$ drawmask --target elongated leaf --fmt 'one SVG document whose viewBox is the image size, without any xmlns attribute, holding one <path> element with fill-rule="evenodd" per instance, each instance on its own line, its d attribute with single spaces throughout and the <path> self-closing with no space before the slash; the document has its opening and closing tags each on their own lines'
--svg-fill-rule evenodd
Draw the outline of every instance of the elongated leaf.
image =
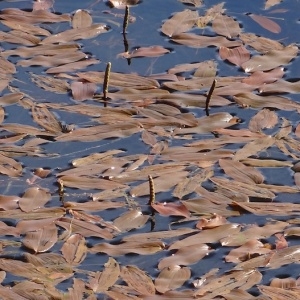
<svg viewBox="0 0 300 300">
<path fill-rule="evenodd" d="M 279 33 L 281 32 L 281 28 L 277 23 L 270 19 L 266 17 L 261 15 L 252 14 L 248 15 L 256 22 L 261 26 L 266 29 L 272 32 L 273 33 Z"/>
<path fill-rule="evenodd" d="M 64 228 L 70 232 L 71 233 L 76 233 L 80 234 L 85 237 L 96 236 L 94 237 L 99 237 L 105 239 L 112 239 L 113 235 L 112 234 L 109 230 L 100 228 L 100 227 L 94 224 L 87 222 L 79 220 L 67 218 L 60 218 L 60 219 L 56 221 L 56 224 Z"/>
<path fill-rule="evenodd" d="M 176 264 L 185 266 L 196 263 L 209 254 L 212 250 L 207 245 L 203 244 L 195 244 L 195 245 L 183 247 L 179 249 L 176 253 L 171 256 L 163 258 L 159 263 L 158 265 L 158 269 L 161 270 L 167 267 L 171 267 Z"/>
<path fill-rule="evenodd" d="M 251 184 L 260 183 L 264 182 L 264 176 L 256 169 L 252 167 L 246 166 L 242 163 L 236 161 L 230 160 L 220 159 L 219 162 L 220 166 L 224 171 L 227 175 L 238 181 Z"/>
<path fill-rule="evenodd" d="M 182 216 L 187 218 L 190 217 L 190 213 L 186 207 L 182 204 L 170 203 L 172 202 L 168 203 L 155 203 L 151 204 L 152 208 L 154 209 L 162 215 L 165 216 L 173 215 L 174 216 Z"/>
<path fill-rule="evenodd" d="M 130 253 L 134 253 L 142 255 L 147 255 L 156 253 L 161 251 L 164 250 L 165 246 L 163 242 L 157 241 L 153 241 L 145 242 L 135 241 L 129 242 L 131 241 L 123 243 L 116 245 L 114 245 L 106 243 L 97 244 L 95 245 L 91 248 L 88 250 L 92 253 L 105 253 L 111 256 L 118 256 Z"/>
</svg>

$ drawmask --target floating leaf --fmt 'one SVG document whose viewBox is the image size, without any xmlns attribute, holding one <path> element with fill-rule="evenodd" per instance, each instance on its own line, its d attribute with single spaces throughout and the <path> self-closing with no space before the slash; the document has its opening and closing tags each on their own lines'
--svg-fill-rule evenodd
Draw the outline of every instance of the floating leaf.
<svg viewBox="0 0 300 300">
<path fill-rule="evenodd" d="M 250 269 L 243 271 L 233 271 L 228 274 L 223 275 L 219 277 L 208 280 L 208 282 L 203 284 L 205 285 L 199 289 L 194 293 L 194 297 L 199 296 L 204 296 L 207 292 L 211 297 L 215 297 L 220 295 L 224 295 L 228 294 L 232 290 L 238 288 L 243 289 L 241 290 L 246 290 L 252 287 L 261 281 L 263 275 L 258 271 L 254 269 Z"/>
<path fill-rule="evenodd" d="M 241 46 L 233 48 L 229 48 L 222 46 L 221 46 L 219 50 L 219 54 L 220 56 L 223 60 L 226 59 L 232 63 L 238 66 L 240 66 L 244 63 L 250 59 L 250 52 L 243 46 Z"/>
<path fill-rule="evenodd" d="M 118 256 L 130 253 L 135 253 L 141 255 L 145 255 L 154 254 L 163 250 L 164 250 L 165 246 L 164 242 L 158 241 L 141 242 L 139 241 L 130 241 L 115 245 L 114 245 L 106 243 L 96 244 L 88 250 L 92 253 L 105 253 L 111 256 Z"/>
<path fill-rule="evenodd" d="M 297 56 L 298 52 L 298 47 L 294 45 L 289 45 L 284 48 L 285 49 L 279 50 L 271 50 L 264 55 L 254 56 L 249 60 L 246 62 L 242 64 L 242 68 L 248 73 L 249 72 L 262 71 L 267 71 L 289 63 L 289 62 Z"/>
<path fill-rule="evenodd" d="M 151 204 L 152 208 L 154 209 L 160 214 L 164 216 L 171 216 L 169 215 L 178 216 L 182 216 L 187 218 L 190 217 L 190 213 L 187 209 L 183 204 L 178 204 L 170 202 L 168 203 L 155 203 Z"/>
<path fill-rule="evenodd" d="M 170 266 L 163 269 L 155 280 L 155 287 L 158 292 L 163 293 L 167 292 L 167 291 L 176 289 L 180 287 L 184 284 L 184 282 L 190 279 L 191 274 L 191 270 L 187 267 L 179 267 L 181 266 L 175 264 Z"/>
<path fill-rule="evenodd" d="M 114 220 L 113 225 L 117 227 L 121 232 L 127 231 L 138 228 L 143 227 L 149 218 L 149 216 L 143 214 L 140 210 L 134 209 L 125 213 L 119 217 Z"/>
<path fill-rule="evenodd" d="M 46 227 L 44 227 L 35 231 L 27 232 L 23 240 L 23 245 L 30 249 L 34 250 L 35 252 L 36 253 L 41 252 L 45 252 L 47 251 L 54 246 L 58 239 L 58 235 L 57 237 L 58 232 L 57 228 L 52 222 L 52 224 Z"/>
<path fill-rule="evenodd" d="M 106 229 L 102 229 L 101 227 L 91 223 L 79 220 L 67 218 L 61 218 L 56 221 L 57 226 L 58 225 L 64 228 L 70 232 L 70 234 L 72 233 L 76 233 L 80 234 L 85 237 L 96 236 L 94 237 L 99 237 L 105 239 L 112 239 L 113 236 L 110 231 Z"/>
<path fill-rule="evenodd" d="M 47 44 L 60 43 L 65 43 L 70 42 L 81 39 L 90 39 L 108 31 L 108 27 L 104 24 L 100 23 L 101 24 L 94 24 L 87 27 L 71 29 L 50 36 L 45 38 L 41 43 L 43 45 Z"/>
<path fill-rule="evenodd" d="M 104 264 L 105 268 L 102 272 L 97 272 L 93 278 L 90 278 L 89 283 L 89 287 L 96 293 L 100 293 L 106 291 L 112 286 L 114 285 L 118 278 L 120 274 L 120 267 L 117 261 L 111 257 L 109 257 L 108 261 Z"/>
<path fill-rule="evenodd" d="M 19 205 L 23 212 L 29 212 L 35 210 L 35 209 L 43 207 L 51 198 L 49 191 L 40 188 L 34 187 L 30 187 L 32 188 L 28 188 L 22 197 L 19 201 Z"/>
<path fill-rule="evenodd" d="M 229 47 L 236 47 L 241 46 L 241 42 L 237 41 L 231 41 L 221 36 L 217 36 L 215 37 L 199 35 L 191 33 L 182 33 L 174 35 L 171 39 L 172 41 L 177 43 L 191 47 L 198 48 L 203 48 L 211 46 L 215 46 L 220 47 L 220 46 Z"/>
<path fill-rule="evenodd" d="M 260 15 L 253 14 L 249 14 L 250 17 L 261 26 L 266 29 L 273 33 L 279 33 L 281 32 L 281 28 L 277 23 L 270 19 L 264 16 Z"/>
<path fill-rule="evenodd" d="M 54 3 L 54 0 L 38 0 L 33 3 L 33 11 L 38 10 L 36 11 L 43 10 L 47 10 L 53 7 Z"/>
<path fill-rule="evenodd" d="M 69 264 L 73 265 L 77 265 L 83 262 L 87 254 L 87 250 L 85 238 L 78 234 L 72 234 L 63 245 L 61 249 L 61 251 L 64 257 Z"/>
<path fill-rule="evenodd" d="M 226 174 L 227 175 L 238 181 L 250 184 L 261 183 L 264 181 L 264 177 L 259 170 L 256 169 L 252 167 L 246 166 L 242 163 L 237 161 L 225 159 L 220 159 L 219 162 L 220 167 L 223 169 Z"/>
<path fill-rule="evenodd" d="M 137 267 L 135 266 L 125 266 L 121 268 L 121 274 L 122 279 L 126 282 L 129 287 L 133 289 L 137 292 L 142 295 L 154 295 L 155 293 L 155 288 L 151 278 L 143 271 Z"/>
<path fill-rule="evenodd" d="M 166 257 L 161 260 L 158 265 L 158 269 L 161 270 L 168 267 L 171 267 L 176 264 L 185 266 L 196 263 L 213 251 L 210 247 L 204 244 L 196 244 L 194 245 L 180 248 L 175 254 L 172 254 L 172 256 Z"/>
<path fill-rule="evenodd" d="M 185 11 L 179 12 L 175 14 L 162 25 L 161 30 L 164 34 L 170 37 L 187 31 L 191 29 L 196 23 L 198 16 L 198 12 L 187 9 Z"/>
<path fill-rule="evenodd" d="M 252 117 L 249 123 L 249 129 L 254 132 L 258 132 L 265 128 L 272 128 L 276 125 L 278 121 L 278 117 L 276 113 L 275 112 L 268 109 L 264 109 L 260 111 L 253 117 Z"/>
<path fill-rule="evenodd" d="M 72 21 L 72 25 L 73 29 L 84 28 L 89 28 L 92 24 L 93 23 L 91 15 L 86 11 L 81 9 L 78 9 L 73 16 Z"/>
<path fill-rule="evenodd" d="M 170 52 L 171 51 L 161 46 L 151 46 L 149 47 L 140 47 L 134 50 L 130 53 L 127 52 L 119 54 L 118 56 L 129 59 L 131 58 L 144 57 L 158 57 Z"/>
<path fill-rule="evenodd" d="M 81 101 L 89 99 L 92 99 L 97 89 L 97 88 L 96 84 L 92 83 L 82 82 L 78 81 L 80 82 L 73 82 L 71 85 L 71 89 L 73 98 L 76 100 Z"/>
<path fill-rule="evenodd" d="M 0 173 L 3 174 L 7 175 L 11 177 L 17 177 L 21 175 L 22 173 L 22 169 L 23 169 L 21 164 L 13 159 L 6 156 L 0 153 Z"/>
<path fill-rule="evenodd" d="M 212 23 L 212 28 L 217 34 L 222 35 L 228 38 L 233 38 L 239 35 L 241 31 L 240 27 L 238 22 L 231 17 L 222 14 L 218 14 L 214 19 Z"/>
</svg>

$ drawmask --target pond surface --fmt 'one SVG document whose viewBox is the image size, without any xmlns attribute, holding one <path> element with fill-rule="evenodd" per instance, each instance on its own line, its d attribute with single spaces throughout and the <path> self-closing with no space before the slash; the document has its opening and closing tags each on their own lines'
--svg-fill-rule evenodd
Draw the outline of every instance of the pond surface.
<svg viewBox="0 0 300 300">
<path fill-rule="evenodd" d="M 299 157 L 300 153 L 299 100 L 299 1 L 209 1 L 145 0 L 129 8 L 128 28 L 123 29 L 125 9 L 113 7 L 104 1 L 57 1 L 36 1 L 50 8 L 36 12 L 31 1 L 0 1 L 1 56 L 0 77 L 1 98 L 0 227 L 2 231 L 0 269 L 1 278 L 0 299 L 198 299 L 279 299 L 297 299 L 300 295 L 298 287 L 299 239 Z M 109 74 L 104 74 L 109 62 L 111 66 Z M 104 80 L 108 76 L 107 96 Z M 120 1 L 113 1 L 116 7 Z"/>
</svg>

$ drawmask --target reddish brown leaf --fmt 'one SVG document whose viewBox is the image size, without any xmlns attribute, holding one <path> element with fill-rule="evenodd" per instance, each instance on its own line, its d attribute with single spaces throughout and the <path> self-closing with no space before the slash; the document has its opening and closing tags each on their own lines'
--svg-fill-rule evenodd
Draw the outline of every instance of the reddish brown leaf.
<svg viewBox="0 0 300 300">
<path fill-rule="evenodd" d="M 270 31 L 271 32 L 275 33 L 279 33 L 281 32 L 281 28 L 277 23 L 270 19 L 266 17 L 261 15 L 252 14 L 248 15 L 256 22 L 261 26 L 266 29 Z"/>
<path fill-rule="evenodd" d="M 87 254 L 87 250 L 85 238 L 82 236 L 78 234 L 72 234 L 63 245 L 61 249 L 61 251 L 64 257 L 69 264 L 73 265 L 77 265 L 81 263 L 85 258 Z"/>
<path fill-rule="evenodd" d="M 219 54 L 222 59 L 224 60 L 226 59 L 232 63 L 238 66 L 241 66 L 242 64 L 250 59 L 250 52 L 243 46 L 241 46 L 233 48 L 229 48 L 222 46 L 221 46 L 219 50 Z"/>
<path fill-rule="evenodd" d="M 170 202 L 168 203 L 155 203 L 151 204 L 152 208 L 154 209 L 162 215 L 167 216 L 173 215 L 174 216 L 182 216 L 187 218 L 190 217 L 190 213 L 186 207 L 182 204 L 178 204 Z"/>
<path fill-rule="evenodd" d="M 155 288 L 151 278 L 142 270 L 135 266 L 123 266 L 121 270 L 121 276 L 122 278 L 128 285 L 130 287 L 142 295 L 154 295 L 155 293 Z"/>
<path fill-rule="evenodd" d="M 35 231 L 27 232 L 23 240 L 23 244 L 28 248 L 33 250 L 37 253 L 39 252 L 43 252 L 47 251 L 54 246 L 58 239 L 58 235 L 57 237 L 58 232 L 57 227 L 52 222 L 52 224 L 46 227 L 44 227 Z"/>
<path fill-rule="evenodd" d="M 25 212 L 29 212 L 34 210 L 38 208 L 42 208 L 51 198 L 51 194 L 46 190 L 35 187 L 30 187 L 32 188 L 28 188 L 22 197 L 19 201 L 19 207 Z"/>
<path fill-rule="evenodd" d="M 72 82 L 71 87 L 72 95 L 75 100 L 81 101 L 89 99 L 92 99 L 97 89 L 97 87 L 95 83 L 82 82 L 78 81 L 80 82 Z"/>
</svg>

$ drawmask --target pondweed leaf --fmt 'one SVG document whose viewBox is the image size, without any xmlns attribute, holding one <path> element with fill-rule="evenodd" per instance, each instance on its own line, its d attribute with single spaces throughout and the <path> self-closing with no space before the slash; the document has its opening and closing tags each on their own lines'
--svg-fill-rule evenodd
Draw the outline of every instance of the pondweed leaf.
<svg viewBox="0 0 300 300">
<path fill-rule="evenodd" d="M 89 12 L 85 10 L 80 9 L 76 11 L 72 18 L 72 25 L 73 29 L 85 28 L 89 28 L 92 24 L 93 22 L 92 17 L 89 13 Z"/>
<path fill-rule="evenodd" d="M 186 218 L 190 217 L 190 213 L 186 207 L 182 204 L 169 202 L 170 203 L 155 203 L 151 204 L 152 208 L 157 211 L 160 215 L 167 216 L 171 216 L 169 215 L 175 216 L 179 216 L 186 217 Z"/>
<path fill-rule="evenodd" d="M 161 28 L 162 32 L 169 37 L 188 31 L 192 28 L 193 28 L 196 23 L 199 16 L 197 11 L 194 11 L 187 9 L 183 11 L 176 13 L 169 19 L 165 21 Z"/>
<path fill-rule="evenodd" d="M 171 40 L 176 43 L 194 48 L 205 48 L 211 46 L 215 46 L 219 47 L 222 46 L 231 48 L 232 47 L 237 47 L 242 45 L 240 41 L 230 40 L 229 40 L 222 36 L 209 36 L 199 35 L 192 33 L 180 33 L 173 36 L 172 36 Z"/>
<path fill-rule="evenodd" d="M 157 46 L 143 47 L 141 47 L 136 49 L 129 53 L 127 52 L 121 53 L 117 56 L 121 57 L 129 59 L 129 58 L 148 57 L 158 57 L 171 52 L 169 51 L 171 50 L 161 47 L 163 46 L 159 46 L 155 45 Z"/>
<path fill-rule="evenodd" d="M 57 14 L 44 10 L 31 11 L 26 11 L 16 8 L 6 8 L 1 10 L 1 19 L 19 21 L 31 24 L 42 23 L 51 23 L 70 22 L 71 20 L 70 16 L 67 14 Z"/>
<path fill-rule="evenodd" d="M 150 241 L 146 242 L 134 241 L 129 241 L 127 242 L 121 243 L 117 245 L 114 245 L 106 243 L 97 244 L 90 248 L 89 247 L 89 252 L 94 253 L 105 253 L 111 256 L 118 256 L 126 254 L 133 253 L 141 255 L 145 255 L 154 254 L 161 251 L 165 249 L 165 245 L 163 242 L 159 241 Z"/>
<path fill-rule="evenodd" d="M 260 171 L 252 167 L 248 166 L 246 166 L 242 163 L 237 161 L 226 159 L 220 159 L 219 162 L 220 167 L 221 167 L 228 176 L 238 181 L 250 184 L 256 184 L 261 183 L 264 181 L 264 177 Z"/>
<path fill-rule="evenodd" d="M 32 188 L 28 188 L 20 199 L 19 202 L 19 206 L 23 212 L 29 212 L 33 211 L 38 208 L 42 208 L 51 198 L 51 196 L 50 192 L 44 189 L 39 188 L 35 187 L 30 187 Z"/>
<path fill-rule="evenodd" d="M 89 99 L 92 99 L 97 89 L 97 88 L 96 84 L 92 83 L 83 82 L 77 81 L 79 82 L 72 82 L 71 87 L 72 95 L 75 101 L 76 100 L 81 101 Z"/>
<path fill-rule="evenodd" d="M 252 73 L 256 71 L 267 71 L 287 64 L 293 59 L 296 57 L 299 51 L 298 47 L 292 44 L 287 46 L 283 49 L 277 50 L 273 49 L 267 52 L 266 54 L 262 55 L 253 56 L 251 59 L 241 65 L 243 69 L 244 69 L 246 73 Z"/>
<path fill-rule="evenodd" d="M 83 262 L 87 254 L 87 250 L 86 241 L 84 237 L 79 234 L 73 234 L 66 240 L 61 249 L 63 256 L 67 262 L 71 265 L 78 265 Z"/>
<path fill-rule="evenodd" d="M 138 294 L 143 295 L 154 295 L 155 293 L 155 288 L 156 288 L 153 283 L 151 278 L 142 270 L 135 266 L 131 266 L 129 265 L 121 268 L 121 273 L 120 275 L 122 279 L 126 282 L 129 287 L 135 290 Z"/>
<path fill-rule="evenodd" d="M 220 14 L 216 16 L 212 22 L 212 28 L 218 35 L 222 35 L 226 37 L 231 39 L 236 37 L 241 33 L 241 29 L 238 22 L 231 17 L 228 16 L 223 14 Z"/>
<path fill-rule="evenodd" d="M 150 217 L 148 215 L 144 215 L 139 209 L 133 209 L 123 214 L 117 218 L 113 221 L 113 225 L 121 232 L 129 231 L 133 229 L 137 229 L 144 226 Z"/>
<path fill-rule="evenodd" d="M 233 271 L 228 274 L 225 274 L 219 277 L 208 280 L 208 282 L 204 283 L 203 287 L 200 287 L 194 294 L 195 297 L 208 295 L 211 297 L 215 297 L 220 295 L 224 295 L 228 294 L 232 290 L 238 288 L 242 290 L 247 290 L 255 285 L 261 281 L 263 275 L 259 271 L 254 269 L 242 271 Z"/>
<path fill-rule="evenodd" d="M 88 286 L 96 293 L 104 292 L 108 290 L 109 288 L 115 284 L 119 277 L 121 272 L 119 264 L 114 258 L 110 257 L 109 257 L 108 261 L 104 264 L 104 268 L 102 272 L 97 272 L 93 274 L 90 277 Z"/>
<path fill-rule="evenodd" d="M 184 282 L 190 279 L 191 273 L 191 272 L 190 268 L 186 267 L 182 267 L 176 264 L 171 265 L 171 266 L 163 268 L 158 276 L 155 280 L 155 288 L 158 292 L 163 293 L 167 292 L 167 291 L 176 289 L 180 287 L 184 284 Z"/>
<path fill-rule="evenodd" d="M 284 45 L 277 41 L 272 39 L 261 36 L 256 35 L 252 33 L 242 33 L 238 36 L 245 44 L 250 46 L 259 52 L 263 53 L 267 53 L 268 51 L 275 50 L 282 50 L 285 48 Z"/>
<path fill-rule="evenodd" d="M 159 262 L 158 267 L 159 270 L 163 270 L 165 268 L 171 267 L 177 264 L 187 266 L 198 262 L 203 258 L 213 251 L 210 247 L 205 244 L 195 244 L 195 245 L 183 247 L 179 249 L 176 253 L 164 258 Z"/>
<path fill-rule="evenodd" d="M 53 8 L 53 7 L 55 0 L 39 0 L 34 2 L 33 3 L 33 11 L 38 10 L 36 11 L 43 10 L 49 10 L 47 9 Z"/>
<path fill-rule="evenodd" d="M 269 18 L 265 16 L 253 14 L 249 14 L 250 18 L 251 18 L 261 26 L 266 29 L 273 33 L 280 33 L 281 31 L 281 27 L 275 22 Z"/>
<path fill-rule="evenodd" d="M 250 59 L 250 52 L 243 46 L 236 47 L 232 48 L 228 48 L 223 46 L 221 46 L 219 50 L 219 54 L 222 59 L 225 60 L 225 59 L 238 66 L 240 66 L 244 63 Z"/>
<path fill-rule="evenodd" d="M 265 86 L 266 83 L 269 87 L 269 85 L 274 82 L 278 82 L 283 76 L 284 74 L 284 68 L 280 67 L 279 67 L 267 72 L 259 71 L 254 72 L 248 77 L 243 79 L 242 82 L 250 85 L 261 86 Z M 277 85 L 279 83 L 275 84 Z"/>
<path fill-rule="evenodd" d="M 85 237 L 92 237 L 90 236 L 98 237 L 109 240 L 113 238 L 113 234 L 107 229 L 85 221 L 64 217 L 59 219 L 55 222 L 58 226 L 59 226 L 66 229 L 69 233 L 70 234 L 76 233 L 81 235 Z"/>
<path fill-rule="evenodd" d="M 34 231 L 28 231 L 23 239 L 23 245 L 28 248 L 33 250 L 35 253 L 44 252 L 48 251 L 50 249 L 55 245 L 58 240 L 58 232 L 57 228 L 54 223 L 50 223 L 52 224 L 38 229 Z"/>
</svg>

